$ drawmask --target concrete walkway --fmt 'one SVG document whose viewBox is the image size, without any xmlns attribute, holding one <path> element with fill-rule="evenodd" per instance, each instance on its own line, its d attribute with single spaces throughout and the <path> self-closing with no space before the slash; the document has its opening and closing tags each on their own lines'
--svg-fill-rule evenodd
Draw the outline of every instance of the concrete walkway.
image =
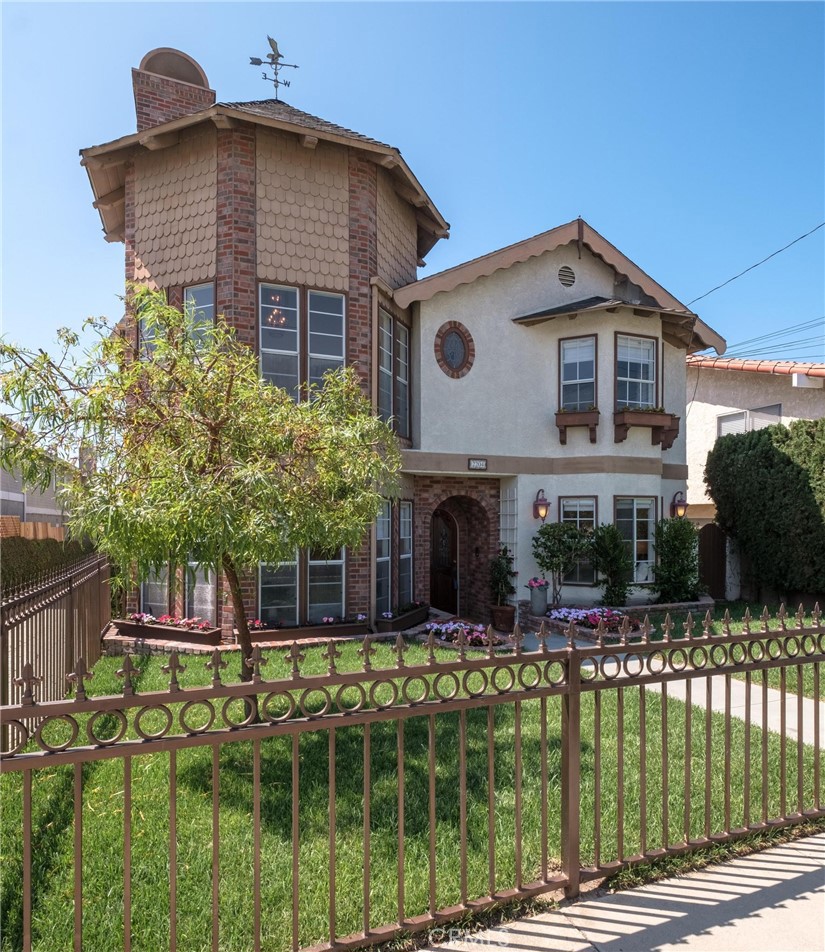
<svg viewBox="0 0 825 952">
<path fill-rule="evenodd" d="M 574 902 L 564 902 L 558 909 L 469 936 L 428 947 L 433 952 L 480 952 L 497 949 L 521 952 L 737 952 L 825 952 L 825 832 L 678 877 L 611 894 L 600 892 Z M 445 939 L 451 939 L 445 927 Z"/>
</svg>

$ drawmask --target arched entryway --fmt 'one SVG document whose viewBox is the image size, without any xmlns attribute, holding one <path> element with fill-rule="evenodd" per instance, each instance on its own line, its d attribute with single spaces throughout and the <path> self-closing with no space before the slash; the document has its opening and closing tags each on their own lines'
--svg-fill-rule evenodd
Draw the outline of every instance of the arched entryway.
<svg viewBox="0 0 825 952">
<path fill-rule="evenodd" d="M 489 562 L 496 549 L 498 539 L 491 536 L 491 520 L 483 505 L 469 496 L 452 496 L 442 501 L 432 514 L 430 532 L 430 603 L 435 608 L 476 621 L 487 621 L 489 616 Z"/>
</svg>

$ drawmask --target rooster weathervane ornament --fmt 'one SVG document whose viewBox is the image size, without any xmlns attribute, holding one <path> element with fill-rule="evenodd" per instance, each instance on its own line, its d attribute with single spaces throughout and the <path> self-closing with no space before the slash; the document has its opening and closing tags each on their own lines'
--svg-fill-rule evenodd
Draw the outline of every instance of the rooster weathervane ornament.
<svg viewBox="0 0 825 952">
<path fill-rule="evenodd" d="M 290 68 L 300 68 L 295 64 L 287 64 L 282 62 L 283 56 L 280 52 L 276 40 L 269 36 L 267 38 L 272 51 L 266 55 L 266 63 L 263 59 L 255 57 L 250 57 L 250 64 L 257 66 L 264 66 L 272 71 L 272 76 L 269 76 L 265 70 L 261 76 L 266 80 L 272 82 L 275 89 L 275 98 L 278 102 L 278 90 L 280 86 L 290 87 L 290 82 L 286 80 L 280 80 L 279 75 L 280 70 L 285 67 Z"/>
</svg>

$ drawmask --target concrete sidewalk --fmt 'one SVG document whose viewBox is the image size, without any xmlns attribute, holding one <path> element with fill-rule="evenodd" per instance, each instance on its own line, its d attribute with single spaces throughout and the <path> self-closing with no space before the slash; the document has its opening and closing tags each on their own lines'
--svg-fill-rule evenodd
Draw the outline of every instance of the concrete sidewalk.
<svg viewBox="0 0 825 952">
<path fill-rule="evenodd" d="M 600 892 L 574 902 L 566 902 L 558 909 L 457 940 L 431 946 L 431 952 L 480 952 L 497 949 L 521 952 L 678 952 L 825 952 L 825 832 L 682 876 L 611 894 Z"/>
</svg>

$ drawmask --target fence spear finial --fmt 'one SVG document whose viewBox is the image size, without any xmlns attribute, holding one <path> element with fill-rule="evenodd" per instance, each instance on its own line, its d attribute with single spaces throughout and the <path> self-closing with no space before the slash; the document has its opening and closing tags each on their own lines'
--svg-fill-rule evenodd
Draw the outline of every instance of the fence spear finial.
<svg viewBox="0 0 825 952">
<path fill-rule="evenodd" d="M 746 606 L 745 612 L 743 616 L 743 630 L 742 628 L 744 634 L 751 634 L 751 626 L 752 616 L 749 609 L 749 606 Z"/>
<path fill-rule="evenodd" d="M 87 699 L 84 682 L 86 680 L 91 680 L 93 673 L 86 668 L 85 661 L 82 656 L 77 661 L 74 671 L 67 675 L 67 681 L 75 685 L 75 701 L 84 701 Z"/>
<path fill-rule="evenodd" d="M 804 628 L 805 611 L 804 606 L 801 602 L 796 613 L 797 628 L 802 629 Z"/>
<path fill-rule="evenodd" d="M 495 651 L 496 637 L 492 625 L 488 625 L 486 633 L 487 643 L 487 652 L 489 657 L 491 658 L 495 656 Z"/>
<path fill-rule="evenodd" d="M 262 655 L 261 646 L 257 644 L 253 646 L 250 658 L 246 659 L 246 664 L 252 671 L 252 683 L 260 683 L 262 680 L 260 668 L 269 662 Z"/>
<path fill-rule="evenodd" d="M 767 605 L 765 605 L 761 614 L 760 619 L 762 625 L 761 632 L 768 632 L 769 628 L 770 614 L 768 610 Z"/>
<path fill-rule="evenodd" d="M 186 667 L 180 663 L 177 651 L 173 651 L 170 655 L 168 664 L 162 666 L 162 671 L 170 676 L 170 683 L 169 688 L 170 692 L 176 692 L 180 690 L 180 686 L 177 675 L 186 671 Z"/>
<path fill-rule="evenodd" d="M 548 634 L 545 620 L 542 619 L 538 633 L 539 649 L 543 654 L 547 654 L 549 649 L 548 650 L 547 641 Z"/>
<path fill-rule="evenodd" d="M 34 704 L 35 702 L 33 687 L 43 682 L 43 677 L 34 675 L 33 671 L 33 667 L 30 662 L 26 662 L 23 666 L 22 671 L 22 675 L 14 678 L 14 684 L 24 688 L 20 703 L 24 705 Z"/>
<path fill-rule="evenodd" d="M 305 656 L 301 651 L 298 641 L 293 641 L 290 646 L 287 657 L 291 664 L 291 675 L 292 679 L 298 679 L 300 676 L 300 663 L 304 661 Z"/>
<path fill-rule="evenodd" d="M 328 662 L 328 674 L 333 675 L 337 673 L 336 663 L 336 659 L 340 657 L 341 653 L 336 646 L 335 640 L 331 638 L 327 644 L 326 650 L 322 653 L 322 657 Z"/>
<path fill-rule="evenodd" d="M 409 649 L 401 633 L 399 631 L 395 643 L 395 647 L 397 658 L 397 667 L 401 668 L 405 667 L 404 653 Z"/>
<path fill-rule="evenodd" d="M 375 648 L 368 633 L 364 638 L 362 644 L 357 653 L 362 657 L 362 664 L 364 672 L 372 670 L 371 656 L 375 654 L 377 649 Z"/>
<path fill-rule="evenodd" d="M 130 655 L 126 653 L 122 668 L 116 670 L 116 676 L 122 678 L 124 682 L 123 687 L 123 693 L 124 697 L 133 696 L 134 692 L 133 679 L 138 672 L 138 670 L 133 663 Z"/>
<path fill-rule="evenodd" d="M 784 602 L 782 602 L 777 613 L 777 619 L 779 622 L 780 627 L 783 631 L 786 630 L 787 620 L 787 613 L 786 606 Z"/>
<path fill-rule="evenodd" d="M 228 666 L 228 663 L 222 660 L 221 652 L 217 647 L 212 651 L 211 660 L 206 663 L 205 667 L 212 671 L 212 687 L 221 687 L 221 680 L 220 671 Z"/>
<path fill-rule="evenodd" d="M 816 602 L 812 611 L 812 619 L 814 627 L 819 627 L 822 615 L 820 607 L 819 602 Z"/>
<path fill-rule="evenodd" d="M 524 637 L 521 627 L 517 621 L 513 627 L 512 638 L 516 655 L 522 654 L 522 648 Z"/>
</svg>

